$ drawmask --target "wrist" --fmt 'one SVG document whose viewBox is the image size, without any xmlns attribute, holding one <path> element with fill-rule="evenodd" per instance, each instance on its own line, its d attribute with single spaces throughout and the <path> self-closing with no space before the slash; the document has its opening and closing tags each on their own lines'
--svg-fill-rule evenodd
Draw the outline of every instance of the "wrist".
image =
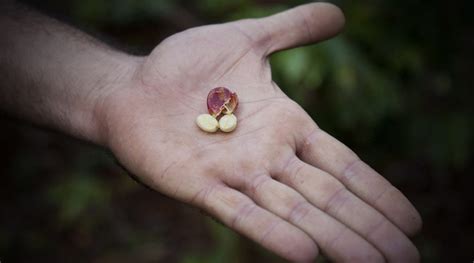
<svg viewBox="0 0 474 263">
<path fill-rule="evenodd" d="M 108 125 L 108 105 L 110 101 L 118 91 L 132 87 L 137 79 L 136 75 L 144 59 L 143 57 L 139 57 L 120 53 L 107 58 L 107 62 L 98 67 L 103 69 L 98 72 L 93 72 L 97 75 L 95 79 L 88 79 L 84 85 L 92 87 L 89 94 L 86 99 L 85 107 L 76 110 L 75 114 L 77 117 L 77 130 L 83 132 L 78 136 L 99 145 L 107 147 Z M 122 106 L 127 108 L 127 105 Z"/>
</svg>

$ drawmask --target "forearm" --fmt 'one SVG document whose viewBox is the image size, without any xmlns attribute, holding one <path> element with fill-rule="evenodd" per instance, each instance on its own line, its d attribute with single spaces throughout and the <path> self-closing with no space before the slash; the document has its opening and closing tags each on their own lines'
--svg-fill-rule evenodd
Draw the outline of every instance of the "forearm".
<svg viewBox="0 0 474 263">
<path fill-rule="evenodd" d="M 4 33 L 0 40 L 0 109 L 14 116 L 28 120 L 40 125 L 60 130 L 76 137 L 98 143 L 102 143 L 101 132 L 101 125 L 99 115 L 101 101 L 111 89 L 128 81 L 131 77 L 140 59 L 128 55 L 114 50 L 83 33 L 17 4 L 0 4 L 0 32 Z"/>
</svg>

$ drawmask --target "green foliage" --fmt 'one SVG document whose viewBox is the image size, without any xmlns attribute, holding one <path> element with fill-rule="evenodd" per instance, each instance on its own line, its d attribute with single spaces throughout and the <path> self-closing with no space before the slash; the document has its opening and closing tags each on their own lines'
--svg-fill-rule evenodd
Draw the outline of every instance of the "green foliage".
<svg viewBox="0 0 474 263">
<path fill-rule="evenodd" d="M 191 252 L 187 254 L 182 258 L 181 263 L 215 263 L 226 262 L 231 263 L 248 262 L 253 260 L 247 255 L 240 253 L 244 244 L 249 242 L 228 228 L 215 221 L 212 219 L 208 218 L 206 222 L 209 227 L 213 240 L 213 249 L 205 253 L 199 252 Z M 256 252 L 257 252 L 264 262 L 275 262 L 273 263 L 283 262 L 283 260 L 259 247 Z"/>
<path fill-rule="evenodd" d="M 185 256 L 181 261 L 183 263 L 209 263 L 232 262 L 236 262 L 239 242 L 239 238 L 238 235 L 229 229 L 210 219 L 208 219 L 209 227 L 215 243 L 213 250 L 208 253 L 203 254 L 203 253 L 194 254 L 190 253 Z"/>
<path fill-rule="evenodd" d="M 176 7 L 176 1 L 168 0 L 162 0 L 158 1 L 150 0 L 143 0 L 139 1 L 129 0 L 102 0 L 98 1 L 94 0 L 74 0 L 72 3 L 72 12 L 76 19 L 96 26 L 99 25 L 108 24 L 123 25 L 132 22 L 138 18 L 148 18 L 152 20 L 158 17 L 165 16 L 173 11 Z"/>
<path fill-rule="evenodd" d="M 69 226 L 70 224 L 77 223 L 77 220 L 86 220 L 91 219 L 87 212 L 95 209 L 98 210 L 104 209 L 108 203 L 110 196 L 110 189 L 91 174 L 69 174 L 64 176 L 64 181 L 60 181 L 56 184 L 51 185 L 48 191 L 47 195 L 50 203 L 54 205 L 59 213 L 58 216 L 58 224 L 65 226 Z"/>
</svg>

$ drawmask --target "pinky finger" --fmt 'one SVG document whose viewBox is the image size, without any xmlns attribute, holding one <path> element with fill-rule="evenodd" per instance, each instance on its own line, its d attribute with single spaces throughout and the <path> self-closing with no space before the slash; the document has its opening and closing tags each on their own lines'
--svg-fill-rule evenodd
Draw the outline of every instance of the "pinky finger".
<svg viewBox="0 0 474 263">
<path fill-rule="evenodd" d="M 194 203 L 208 212 L 229 227 L 244 235 L 280 256 L 290 261 L 303 262 L 308 262 L 313 260 L 318 254 L 318 248 L 315 243 L 306 233 L 268 211 L 255 204 L 250 198 L 234 189 L 228 187 L 224 185 L 218 184 L 203 190 L 196 197 Z"/>
</svg>

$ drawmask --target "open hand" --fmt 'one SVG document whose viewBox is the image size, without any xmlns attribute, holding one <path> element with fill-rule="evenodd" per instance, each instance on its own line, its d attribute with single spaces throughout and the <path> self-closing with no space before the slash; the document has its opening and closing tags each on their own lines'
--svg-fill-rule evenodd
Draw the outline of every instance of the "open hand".
<svg viewBox="0 0 474 263">
<path fill-rule="evenodd" d="M 272 80 L 268 56 L 277 51 L 320 41 L 339 33 L 344 23 L 344 17 L 339 9 L 329 4 L 316 3 L 301 6 L 266 18 L 241 20 L 229 23 L 193 28 L 171 36 L 158 45 L 150 55 L 139 62 L 130 81 L 109 91 L 102 104 L 101 113 L 108 146 L 127 169 L 151 187 L 162 193 L 205 210 L 231 228 L 287 259 L 294 261 L 311 261 L 320 251 L 335 261 L 377 262 L 381 261 L 410 262 L 419 260 L 418 252 L 407 236 L 414 235 L 421 227 L 421 217 L 407 199 L 392 185 L 358 158 L 351 150 L 319 128 L 301 107 L 285 95 Z M 211 88 L 223 86 L 237 93 L 241 102 L 235 114 L 239 121 L 237 129 L 230 133 L 205 133 L 196 126 L 195 119 L 199 114 L 207 112 L 206 97 Z"/>
</svg>

